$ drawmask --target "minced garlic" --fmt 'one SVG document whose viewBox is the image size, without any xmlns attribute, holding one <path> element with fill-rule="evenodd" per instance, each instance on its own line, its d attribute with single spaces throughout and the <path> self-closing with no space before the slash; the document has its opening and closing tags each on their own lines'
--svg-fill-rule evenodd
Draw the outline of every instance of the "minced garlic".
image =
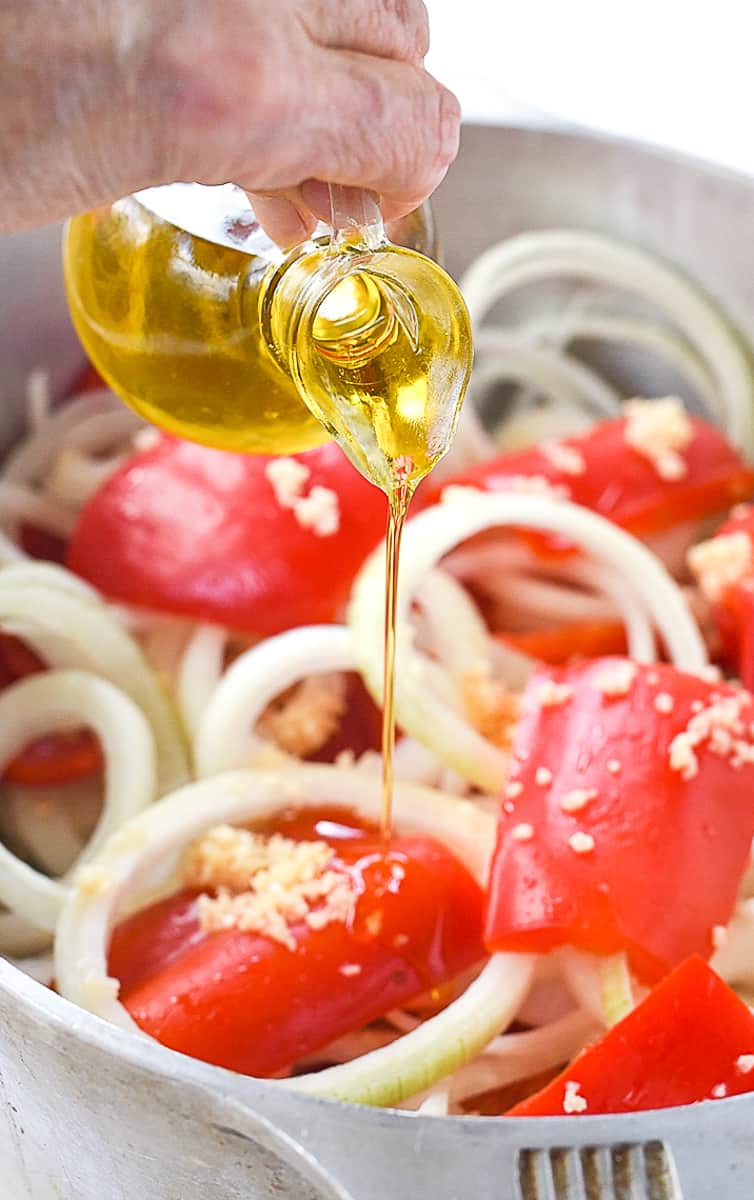
<svg viewBox="0 0 754 1200">
<path fill-rule="evenodd" d="M 292 949 L 297 945 L 291 926 L 303 921 L 315 930 L 334 922 L 347 923 L 353 916 L 356 898 L 348 875 L 331 867 L 333 849 L 322 841 L 294 841 L 278 834 L 267 837 L 242 829 L 221 825 L 210 830 L 190 846 L 181 864 L 181 878 L 186 887 L 211 889 L 213 895 L 203 893 L 198 900 L 200 926 L 204 932 L 233 928 L 262 934 Z"/>
<path fill-rule="evenodd" d="M 611 698 L 625 697 L 629 693 L 638 672 L 637 666 L 629 661 L 615 663 L 594 677 L 593 684 L 604 696 Z"/>
<path fill-rule="evenodd" d="M 346 681 L 342 674 L 328 673 L 310 676 L 275 699 L 267 708 L 257 723 L 257 731 L 287 753 L 303 758 L 317 750 L 327 742 L 337 730 L 346 710 Z"/>
<path fill-rule="evenodd" d="M 265 468 L 265 475 L 271 485 L 277 501 L 281 507 L 292 509 L 298 499 L 302 496 L 304 488 L 311 474 L 310 469 L 304 464 L 292 457 L 280 457 L 269 460 Z"/>
<path fill-rule="evenodd" d="M 582 453 L 575 447 L 556 442 L 546 442 L 540 445 L 540 451 L 556 470 L 571 476 L 582 476 L 586 471 L 586 462 Z"/>
<path fill-rule="evenodd" d="M 694 436 L 693 425 L 680 399 L 675 396 L 656 400 L 631 400 L 624 405 L 626 420 L 624 438 L 627 444 L 638 453 L 649 460 L 660 478 L 667 481 L 683 479 L 688 474 L 688 465 L 681 452 L 687 448 Z"/>
<path fill-rule="evenodd" d="M 510 748 L 515 728 L 520 716 L 520 701 L 518 696 L 507 688 L 505 684 L 481 672 L 472 672 L 465 676 L 462 683 L 463 698 L 467 714 L 471 723 L 477 731 L 494 744 L 504 749 Z"/>
<path fill-rule="evenodd" d="M 306 529 L 310 529 L 319 537 L 333 536 L 340 529 L 340 514 L 339 497 L 333 489 L 317 485 L 312 488 L 308 496 L 300 498 L 293 507 L 294 515 L 299 525 Z"/>
<path fill-rule="evenodd" d="M 727 534 L 720 534 L 691 548 L 687 555 L 687 562 L 709 603 L 717 603 L 728 588 L 736 584 L 754 568 L 754 549 L 751 538 L 743 530 Z"/>
<path fill-rule="evenodd" d="M 563 1112 L 570 1115 L 584 1112 L 589 1107 L 586 1098 L 581 1094 L 581 1083 L 570 1080 L 565 1082 L 565 1089 L 563 1103 Z"/>
</svg>

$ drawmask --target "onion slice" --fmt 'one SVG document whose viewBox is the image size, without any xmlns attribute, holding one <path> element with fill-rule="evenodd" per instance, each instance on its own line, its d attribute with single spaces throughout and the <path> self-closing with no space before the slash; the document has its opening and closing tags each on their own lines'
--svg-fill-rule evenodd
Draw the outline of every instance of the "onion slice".
<svg viewBox="0 0 754 1200">
<path fill-rule="evenodd" d="M 397 631 L 396 718 L 402 729 L 432 749 L 440 760 L 489 792 L 497 793 L 505 780 L 506 754 L 488 741 L 426 685 L 421 657 L 413 647 L 409 615 L 410 603 L 424 577 L 444 555 L 475 534 L 501 526 L 527 528 L 562 534 L 577 543 L 590 554 L 632 581 L 633 589 L 659 630 L 676 667 L 695 672 L 707 665 L 706 649 L 685 598 L 661 563 L 636 539 L 602 517 L 578 505 L 544 496 L 501 492 L 484 493 L 471 488 L 454 488 L 442 504 L 426 510 L 411 520 L 405 529 L 397 609 Z M 383 620 L 384 543 L 369 558 L 355 581 L 348 614 L 356 657 L 370 692 L 380 702 L 382 695 L 381 631 Z"/>
<path fill-rule="evenodd" d="M 105 758 L 105 795 L 100 819 L 87 845 L 63 879 L 67 879 L 78 864 L 90 858 L 123 823 L 155 798 L 154 744 L 149 727 L 139 708 L 111 683 L 80 671 L 50 671 L 23 679 L 0 693 L 0 769 L 29 742 L 42 735 L 82 725 L 91 727 L 102 742 Z M 52 932 L 68 890 L 67 884 L 40 873 L 0 843 L 0 900 L 12 911 L 42 929 Z"/>
<path fill-rule="evenodd" d="M 223 674 L 224 657 L 229 635 L 227 630 L 218 625 L 202 624 L 195 629 L 185 647 L 177 672 L 177 700 L 184 724 L 193 740 L 196 735 L 209 701 Z"/>
<path fill-rule="evenodd" d="M 188 776 L 188 762 L 179 724 L 167 696 L 138 646 L 116 622 L 93 592 L 82 592 L 75 581 L 68 585 L 49 587 L 51 568 L 29 563 L 0 570 L 0 626 L 21 635 L 46 662 L 57 668 L 79 668 L 103 677 L 124 691 L 142 710 L 152 728 L 157 752 L 159 791 L 169 790 L 185 781 Z M 19 571 L 24 571 L 23 582 L 15 583 Z M 55 575 L 58 580 L 63 573 L 60 568 Z"/>
<path fill-rule="evenodd" d="M 220 680 L 199 722 L 195 745 L 196 774 L 203 777 L 250 765 L 261 751 L 271 744 L 254 732 L 254 725 L 272 700 L 289 686 L 312 674 L 355 670 L 351 632 L 343 625 L 302 626 L 267 639 L 240 655 Z"/>
<path fill-rule="evenodd" d="M 713 379 L 719 402 L 719 411 L 724 429 L 735 446 L 750 454 L 754 451 L 754 376 L 742 346 L 713 303 L 681 273 L 640 250 L 604 236 L 569 230 L 551 230 L 522 234 L 491 247 L 474 262 L 460 282 L 475 328 L 497 301 L 515 289 L 548 278 L 567 276 L 589 278 L 614 289 L 632 291 L 668 316 L 691 345 Z"/>
</svg>

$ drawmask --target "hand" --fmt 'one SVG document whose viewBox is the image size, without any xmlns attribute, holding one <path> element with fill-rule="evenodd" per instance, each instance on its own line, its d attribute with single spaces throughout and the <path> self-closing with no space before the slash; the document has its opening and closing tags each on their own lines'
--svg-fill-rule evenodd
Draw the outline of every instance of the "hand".
<svg viewBox="0 0 754 1200">
<path fill-rule="evenodd" d="M 0 230 L 12 230 L 57 220 L 141 188 L 183 179 L 212 184 L 233 180 L 253 194 L 260 220 L 279 242 L 296 242 L 311 228 L 316 215 L 327 216 L 325 180 L 371 189 L 380 195 L 384 216 L 390 220 L 418 206 L 440 182 L 457 149 L 459 125 L 458 101 L 422 68 L 428 40 L 426 11 L 421 0 L 29 0 L 0 8 L 0 73 L 4 92 L 0 120 Z"/>
</svg>

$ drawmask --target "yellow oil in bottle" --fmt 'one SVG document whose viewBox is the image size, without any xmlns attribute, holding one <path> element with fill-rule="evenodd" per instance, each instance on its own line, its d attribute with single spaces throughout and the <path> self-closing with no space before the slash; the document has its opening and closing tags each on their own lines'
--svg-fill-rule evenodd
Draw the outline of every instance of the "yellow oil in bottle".
<svg viewBox="0 0 754 1200">
<path fill-rule="evenodd" d="M 460 410 L 471 363 L 471 333 L 467 311 L 457 288 L 439 266 L 412 252 L 387 246 L 365 252 L 359 239 L 342 245 L 336 254 L 327 246 L 306 252 L 288 266 L 262 305 L 262 319 L 272 345 L 277 347 L 306 402 L 361 472 L 387 494 L 388 506 L 386 553 L 382 749 L 383 770 L 381 824 L 383 839 L 389 840 L 392 824 L 393 761 L 395 736 L 394 699 L 397 588 L 401 536 L 413 490 L 448 449 Z"/>
<path fill-rule="evenodd" d="M 132 197 L 103 212 L 77 218 L 68 225 L 64 255 L 67 289 L 74 322 L 93 363 L 116 392 L 154 424 L 180 436 L 224 449 L 290 454 L 334 437 L 357 468 L 386 494 L 388 505 L 385 588 L 382 829 L 385 840 L 391 833 L 394 736 L 395 614 L 401 534 L 413 490 L 449 448 L 470 372 L 472 339 L 468 313 L 456 286 L 438 265 L 415 251 L 363 236 L 361 228 L 335 240 L 310 241 L 288 255 L 258 256 L 189 233 L 147 211 Z"/>
<path fill-rule="evenodd" d="M 236 188 L 205 188 L 189 184 L 155 189 L 72 219 L 65 229 L 63 248 L 64 277 L 71 316 L 86 352 L 106 382 L 147 420 L 175 434 L 215 447 L 242 452 L 293 453 L 320 445 L 330 436 L 305 405 L 288 372 L 266 348 L 259 326 L 259 293 L 271 267 L 283 261 L 283 253 L 259 228 L 244 192 Z M 418 211 L 396 224 L 391 234 L 411 246 L 432 251 L 435 237 L 429 213 Z M 172 204 L 184 224 L 166 218 Z"/>
</svg>

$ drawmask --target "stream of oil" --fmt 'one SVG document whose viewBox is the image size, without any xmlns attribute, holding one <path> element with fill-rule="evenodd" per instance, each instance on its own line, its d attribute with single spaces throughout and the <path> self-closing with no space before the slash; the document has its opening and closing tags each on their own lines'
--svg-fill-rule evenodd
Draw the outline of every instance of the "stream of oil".
<svg viewBox="0 0 754 1200">
<path fill-rule="evenodd" d="M 405 484 L 398 486 L 388 498 L 388 515 L 386 547 L 385 604 L 383 680 L 382 749 L 382 782 L 380 828 L 383 842 L 387 843 L 391 836 L 394 775 L 395 717 L 396 610 L 401 541 L 410 497 Z"/>
</svg>

